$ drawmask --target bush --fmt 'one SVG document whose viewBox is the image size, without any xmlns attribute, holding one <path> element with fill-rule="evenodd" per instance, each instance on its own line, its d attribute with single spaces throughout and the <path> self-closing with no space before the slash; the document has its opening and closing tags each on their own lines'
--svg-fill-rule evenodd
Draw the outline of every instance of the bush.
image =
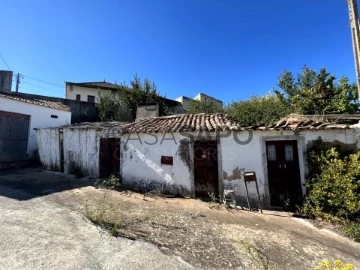
<svg viewBox="0 0 360 270">
<path fill-rule="evenodd" d="M 121 187 L 121 179 L 118 177 L 114 175 L 110 175 L 112 176 L 106 178 L 102 178 L 98 179 L 95 183 L 95 187 L 97 188 L 112 189 L 116 189 Z"/>
<path fill-rule="evenodd" d="M 315 267 L 314 270 L 353 270 L 355 269 L 353 264 L 346 264 L 344 263 L 340 260 L 335 260 L 333 263 L 328 260 L 324 260 L 319 262 L 318 266 Z"/>
<path fill-rule="evenodd" d="M 282 118 L 293 112 L 290 107 L 281 102 L 281 101 L 278 97 L 273 95 L 261 97 L 255 96 L 251 97 L 249 100 L 233 102 L 227 107 L 227 113 L 230 119 L 234 121 L 238 124 L 242 126 L 264 125 L 271 125 L 276 123 Z"/>
<path fill-rule="evenodd" d="M 303 210 L 306 213 L 315 216 L 319 216 L 328 219 L 344 219 L 355 220 L 360 217 L 360 152 L 353 154 L 341 159 L 339 153 L 333 148 L 326 152 L 326 154 L 320 156 L 318 160 L 321 173 L 314 176 L 314 177 L 307 186 L 309 192 L 306 198 Z"/>
</svg>

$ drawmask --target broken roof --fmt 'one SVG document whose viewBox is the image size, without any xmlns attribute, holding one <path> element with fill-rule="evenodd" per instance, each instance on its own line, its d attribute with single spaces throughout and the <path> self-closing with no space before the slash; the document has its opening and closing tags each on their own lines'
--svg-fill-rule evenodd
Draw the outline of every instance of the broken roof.
<svg viewBox="0 0 360 270">
<path fill-rule="evenodd" d="M 199 114 L 184 114 L 144 119 L 137 122 L 126 125 L 123 130 L 124 133 L 147 133 L 170 132 L 183 132 L 206 131 L 210 132 L 219 130 L 220 131 L 235 130 L 233 131 L 252 130 L 295 130 L 346 129 L 350 128 L 351 122 L 358 121 L 360 120 L 360 116 L 351 115 L 352 117 L 342 117 L 339 114 L 339 118 L 327 119 L 323 115 L 322 117 L 312 116 L 302 116 L 293 114 L 281 120 L 277 124 L 271 125 L 250 126 L 246 127 L 237 125 L 235 122 L 231 121 L 227 115 L 221 114 L 209 114 L 201 113 Z M 349 119 L 353 117 L 353 118 L 349 123 Z"/>
<path fill-rule="evenodd" d="M 58 110 L 66 111 L 71 112 L 70 107 L 58 101 L 51 100 L 45 98 L 47 97 L 43 97 L 35 95 L 21 93 L 3 92 L 4 91 L 0 92 L 0 97 L 1 97 L 30 104 L 46 107 Z"/>
</svg>

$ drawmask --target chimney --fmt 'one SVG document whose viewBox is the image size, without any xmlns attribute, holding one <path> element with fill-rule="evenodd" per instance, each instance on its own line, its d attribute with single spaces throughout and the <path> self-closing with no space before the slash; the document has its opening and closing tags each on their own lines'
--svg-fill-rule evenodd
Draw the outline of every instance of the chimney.
<svg viewBox="0 0 360 270">
<path fill-rule="evenodd" d="M 139 103 L 137 107 L 136 117 L 136 121 L 143 119 L 157 117 L 159 116 L 159 105 L 156 103 Z"/>
<path fill-rule="evenodd" d="M 11 91 L 12 83 L 13 72 L 11 71 L 4 70 L 0 70 L 0 91 L 4 91 L 9 92 Z"/>
</svg>

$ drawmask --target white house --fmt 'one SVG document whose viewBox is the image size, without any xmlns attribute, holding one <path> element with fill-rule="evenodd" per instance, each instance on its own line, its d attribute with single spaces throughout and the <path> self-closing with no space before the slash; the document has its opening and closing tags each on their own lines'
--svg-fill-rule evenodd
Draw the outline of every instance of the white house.
<svg viewBox="0 0 360 270">
<path fill-rule="evenodd" d="M 36 129 L 47 127 L 55 127 L 70 124 L 71 118 L 71 112 L 69 107 L 59 102 L 52 101 L 31 96 L 21 95 L 14 95 L 10 93 L 0 92 L 0 163 L 11 163 L 36 158 L 38 147 L 36 137 Z"/>
<path fill-rule="evenodd" d="M 211 102 L 216 105 L 220 107 L 223 107 L 223 102 L 220 100 L 210 96 L 203 93 L 198 93 L 194 98 L 190 98 L 185 96 L 181 96 L 175 99 L 176 101 L 180 102 L 185 110 L 188 108 L 190 102 L 195 100 L 196 101 L 203 102 L 207 101 Z"/>
<path fill-rule="evenodd" d="M 39 156 L 44 169 L 63 172 L 80 176 L 88 176 L 96 178 L 101 177 L 107 177 L 111 175 L 119 175 L 120 159 L 120 151 L 119 147 L 121 132 L 121 127 L 125 124 L 120 122 L 94 122 L 90 123 L 82 123 L 54 128 L 43 128 L 37 130 L 37 138 L 39 146 Z"/>
<path fill-rule="evenodd" d="M 304 195 L 306 191 L 305 183 L 307 174 L 306 153 L 307 145 L 320 137 L 325 141 L 340 143 L 349 148 L 360 148 L 358 132 L 347 124 L 336 124 L 317 118 L 311 119 L 307 117 L 288 118 L 273 126 L 251 127 L 240 127 L 229 120 L 226 116 L 219 114 L 196 114 L 194 115 L 179 115 L 146 119 L 125 126 L 121 142 L 121 171 L 123 183 L 130 185 L 159 185 L 166 186 L 171 192 L 186 195 L 203 197 L 210 193 L 221 194 L 224 188 L 229 189 L 234 189 L 238 201 L 246 201 L 246 195 L 242 170 L 255 172 L 256 174 L 263 206 L 279 206 L 284 195 L 294 198 Z M 250 182 L 248 185 L 251 198 L 256 198 L 255 184 Z"/>
</svg>

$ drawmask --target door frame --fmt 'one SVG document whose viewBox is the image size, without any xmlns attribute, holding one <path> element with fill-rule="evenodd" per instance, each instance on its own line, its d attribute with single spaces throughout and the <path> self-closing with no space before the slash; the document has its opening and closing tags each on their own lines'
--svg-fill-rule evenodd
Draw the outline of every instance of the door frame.
<svg viewBox="0 0 360 270">
<path fill-rule="evenodd" d="M 306 145 L 304 136 L 294 135 L 284 135 L 280 135 L 272 136 L 265 136 L 261 137 L 262 153 L 262 157 L 264 172 L 263 170 L 264 176 L 264 195 L 263 204 L 266 206 L 271 206 L 270 203 L 269 181 L 268 172 L 267 161 L 266 142 L 269 141 L 289 141 L 289 140 L 297 142 L 297 146 L 298 158 L 300 174 L 301 187 L 303 196 L 307 195 L 306 194 L 306 189 L 305 182 L 306 184 L 305 176 L 309 172 L 306 163 Z"/>
<path fill-rule="evenodd" d="M 217 159 L 218 181 L 218 189 L 220 194 L 222 194 L 223 190 L 222 168 L 222 158 L 220 141 L 220 137 L 213 134 L 207 134 L 207 136 L 203 137 L 197 137 L 195 136 L 196 139 L 193 137 L 190 138 L 189 150 L 190 152 L 190 166 L 191 174 L 190 172 L 191 190 L 191 197 L 195 199 L 195 148 L 194 150 L 195 145 L 195 141 L 216 141 L 217 145 Z"/>
</svg>

